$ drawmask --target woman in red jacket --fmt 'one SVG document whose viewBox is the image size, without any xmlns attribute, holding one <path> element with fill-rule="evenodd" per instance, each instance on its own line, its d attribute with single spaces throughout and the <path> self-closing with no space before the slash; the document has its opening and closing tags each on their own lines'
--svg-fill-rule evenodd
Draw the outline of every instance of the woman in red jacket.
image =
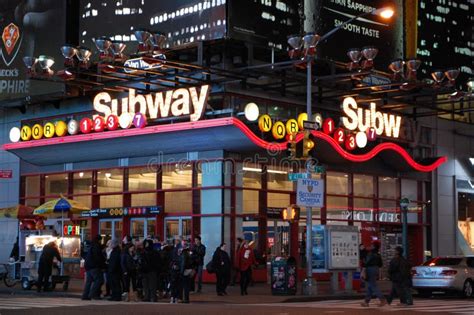
<svg viewBox="0 0 474 315">
<path fill-rule="evenodd" d="M 249 245 L 247 240 L 245 240 L 239 252 L 239 259 L 238 261 L 241 278 L 240 283 L 241 291 L 241 295 L 247 295 L 247 288 L 250 282 L 252 274 L 252 265 L 256 265 L 257 263 L 252 249 Z"/>
</svg>

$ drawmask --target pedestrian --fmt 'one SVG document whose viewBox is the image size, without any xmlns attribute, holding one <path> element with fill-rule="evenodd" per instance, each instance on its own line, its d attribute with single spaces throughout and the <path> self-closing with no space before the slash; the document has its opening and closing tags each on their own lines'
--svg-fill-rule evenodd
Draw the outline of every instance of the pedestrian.
<svg viewBox="0 0 474 315">
<path fill-rule="evenodd" d="M 191 256 L 190 250 L 189 243 L 185 242 L 184 241 L 182 250 L 180 263 L 181 281 L 181 287 L 183 291 L 182 295 L 183 299 L 182 298 L 183 303 L 189 303 L 190 299 L 189 298 L 191 286 L 191 282 L 193 281 L 194 277 L 194 270 L 193 260 Z"/>
<path fill-rule="evenodd" d="M 86 271 L 86 281 L 83 292 L 82 296 L 82 300 L 101 299 L 100 294 L 101 287 L 104 281 L 103 270 L 107 267 L 105 262 L 106 258 L 102 250 L 101 241 L 102 237 L 98 234 L 91 243 L 91 245 L 86 255 L 85 262 L 84 266 Z"/>
<path fill-rule="evenodd" d="M 133 243 L 128 243 L 122 250 L 121 260 L 121 264 L 122 270 L 124 289 L 123 287 L 124 300 L 129 303 L 131 295 L 135 302 L 138 302 L 137 281 L 137 267 L 135 258 L 135 247 Z M 130 283 L 132 286 L 132 292 L 130 292 Z"/>
<path fill-rule="evenodd" d="M 200 236 L 196 236 L 194 245 L 192 251 L 193 260 L 196 266 L 196 268 L 195 279 L 197 276 L 197 286 L 198 284 L 197 291 L 198 293 L 202 292 L 202 280 L 203 270 L 204 260 L 206 253 L 206 246 L 202 244 L 201 240 L 202 240 Z M 193 278 L 193 282 L 194 284 L 194 280 Z"/>
<path fill-rule="evenodd" d="M 122 290 L 121 279 L 122 274 L 121 263 L 121 255 L 119 243 L 119 240 L 115 239 L 112 239 L 109 246 L 110 250 L 108 261 L 108 272 L 107 279 L 111 292 L 110 296 L 109 301 L 121 301 Z"/>
<path fill-rule="evenodd" d="M 231 270 L 231 263 L 230 258 L 226 250 L 226 244 L 222 243 L 219 247 L 217 247 L 213 255 L 212 262 L 214 268 L 216 272 L 216 279 L 217 277 L 216 287 L 217 295 L 222 296 L 227 294 L 226 289 L 229 283 Z"/>
<path fill-rule="evenodd" d="M 400 305 L 413 305 L 413 301 L 411 293 L 411 266 L 409 262 L 403 257 L 403 248 L 399 246 L 395 248 L 395 256 L 390 262 L 388 271 L 390 279 L 392 283 L 392 288 L 389 296 L 387 299 L 388 304 L 391 304 L 395 296 L 398 296 L 400 300 Z"/>
<path fill-rule="evenodd" d="M 232 280 L 231 284 L 229 285 L 233 286 L 236 284 L 238 279 L 240 275 L 239 266 L 239 255 L 243 240 L 242 238 L 238 237 L 236 246 L 233 258 L 232 273 L 233 273 Z"/>
<path fill-rule="evenodd" d="M 41 292 L 42 288 L 45 291 L 50 291 L 49 283 L 49 279 L 52 273 L 53 263 L 54 265 L 54 259 L 56 258 L 58 262 L 61 262 L 61 257 L 59 252 L 58 247 L 55 241 L 51 241 L 43 247 L 43 250 L 39 262 L 38 273 L 37 292 Z"/>
<path fill-rule="evenodd" d="M 143 255 L 139 269 L 143 280 L 143 286 L 144 296 L 143 301 L 148 302 L 157 302 L 157 287 L 158 275 L 160 267 L 160 256 L 158 252 L 153 248 L 153 242 L 150 238 L 143 241 L 143 249 L 144 247 Z"/>
<path fill-rule="evenodd" d="M 370 247 L 363 265 L 363 277 L 366 282 L 367 289 L 364 302 L 361 303 L 361 306 L 368 307 L 371 299 L 373 295 L 376 295 L 379 300 L 379 306 L 381 307 L 387 304 L 387 303 L 378 286 L 377 281 L 379 275 L 379 271 L 383 264 L 382 259 L 379 253 L 380 246 L 379 242 L 373 242 Z"/>
<path fill-rule="evenodd" d="M 171 244 L 165 243 L 160 253 L 161 261 L 160 277 L 159 288 L 162 292 L 163 298 L 167 298 L 171 296 L 171 272 L 172 252 L 173 248 Z"/>
<path fill-rule="evenodd" d="M 14 244 L 9 257 L 11 262 L 17 262 L 19 259 L 19 239 L 20 238 L 16 237 L 16 242 Z"/>
<path fill-rule="evenodd" d="M 105 284 L 106 289 L 104 297 L 109 297 L 111 293 L 110 282 L 108 276 L 109 275 L 108 268 L 109 261 L 111 253 L 113 249 L 112 244 L 112 240 L 110 239 L 106 242 L 106 246 L 104 252 L 106 259 L 106 264 L 107 268 L 104 272 Z"/>
<path fill-rule="evenodd" d="M 363 264 L 367 255 L 367 250 L 364 244 L 362 242 L 359 246 L 359 266 L 361 269 L 362 271 L 363 267 Z M 365 281 L 361 281 L 361 285 L 360 286 L 361 288 L 365 288 Z"/>
<path fill-rule="evenodd" d="M 179 298 L 181 300 L 182 292 L 182 279 L 181 264 L 182 248 L 176 250 L 176 245 L 171 252 L 170 250 L 171 255 L 170 272 L 170 280 L 169 285 L 171 297 L 170 302 L 172 304 L 176 304 Z"/>
<path fill-rule="evenodd" d="M 252 277 L 252 266 L 257 264 L 253 250 L 249 245 L 247 240 L 244 240 L 243 245 L 239 253 L 239 261 L 238 265 L 241 277 L 240 281 L 241 295 L 248 295 L 247 289 Z"/>
</svg>

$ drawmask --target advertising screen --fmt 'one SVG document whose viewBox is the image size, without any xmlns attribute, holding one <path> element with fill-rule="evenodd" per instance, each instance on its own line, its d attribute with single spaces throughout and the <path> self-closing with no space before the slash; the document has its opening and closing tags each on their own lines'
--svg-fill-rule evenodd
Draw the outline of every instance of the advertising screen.
<svg viewBox="0 0 474 315">
<path fill-rule="evenodd" d="M 54 84 L 50 82 L 30 80 L 26 77 L 26 68 L 23 61 L 23 57 L 45 55 L 52 57 L 59 64 L 63 59 L 60 53 L 60 48 L 65 42 L 65 1 L 57 0 L 28 1 L 24 0 L 1 0 L 0 5 L 0 30 L 2 35 L 0 42 L 0 100 L 15 99 L 31 95 L 44 94 L 60 91 L 64 88 L 62 84 Z"/>
<path fill-rule="evenodd" d="M 346 54 L 350 48 L 362 48 L 365 46 L 375 46 L 379 51 L 375 61 L 375 68 L 382 70 L 386 70 L 390 62 L 394 59 L 403 57 L 403 0 L 391 1 L 396 14 L 390 20 L 385 20 L 380 17 L 370 14 L 369 15 L 358 19 L 348 24 L 328 38 L 326 42 L 320 44 L 320 48 L 323 56 L 337 61 L 348 62 L 350 61 Z M 367 1 L 359 0 L 323 0 L 319 8 L 320 12 L 318 20 L 319 24 L 318 34 L 323 35 L 348 20 L 365 12 L 369 12 L 377 8 L 384 8 L 388 2 L 380 0 Z"/>
</svg>

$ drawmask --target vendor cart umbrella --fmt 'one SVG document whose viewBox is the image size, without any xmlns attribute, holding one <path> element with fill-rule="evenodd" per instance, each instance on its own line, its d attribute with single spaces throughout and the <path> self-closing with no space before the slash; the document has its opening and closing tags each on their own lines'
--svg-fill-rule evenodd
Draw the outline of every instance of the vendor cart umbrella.
<svg viewBox="0 0 474 315">
<path fill-rule="evenodd" d="M 27 218 L 31 218 L 35 217 L 33 214 L 33 208 L 25 205 L 17 204 L 19 205 L 16 205 L 4 208 L 0 208 L 0 218 L 7 218 L 16 219 Z"/>
<path fill-rule="evenodd" d="M 43 215 L 47 216 L 56 214 L 60 212 L 61 214 L 61 240 L 64 236 L 64 212 L 73 213 L 77 213 L 90 210 L 90 208 L 74 200 L 68 199 L 62 196 L 56 199 L 51 200 L 45 203 L 34 209 L 33 214 L 36 215 Z M 61 263 L 61 275 L 63 272 L 63 263 Z M 61 242 L 61 252 L 64 245 Z"/>
</svg>

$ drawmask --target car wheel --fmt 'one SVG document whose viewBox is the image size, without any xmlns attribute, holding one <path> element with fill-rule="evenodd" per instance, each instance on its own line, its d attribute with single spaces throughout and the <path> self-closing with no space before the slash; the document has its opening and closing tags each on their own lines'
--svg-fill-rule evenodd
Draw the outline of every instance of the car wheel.
<svg viewBox="0 0 474 315">
<path fill-rule="evenodd" d="M 23 279 L 22 282 L 22 289 L 25 290 L 30 290 L 31 288 L 31 284 L 29 280 L 27 279 Z"/>
<path fill-rule="evenodd" d="M 474 290 L 472 281 L 470 280 L 466 280 L 463 286 L 463 290 L 462 293 L 463 297 L 469 298 L 473 296 L 473 290 Z"/>
<path fill-rule="evenodd" d="M 418 294 L 422 297 L 427 298 L 431 297 L 432 293 L 432 291 L 430 290 L 422 289 L 418 289 Z"/>
</svg>

